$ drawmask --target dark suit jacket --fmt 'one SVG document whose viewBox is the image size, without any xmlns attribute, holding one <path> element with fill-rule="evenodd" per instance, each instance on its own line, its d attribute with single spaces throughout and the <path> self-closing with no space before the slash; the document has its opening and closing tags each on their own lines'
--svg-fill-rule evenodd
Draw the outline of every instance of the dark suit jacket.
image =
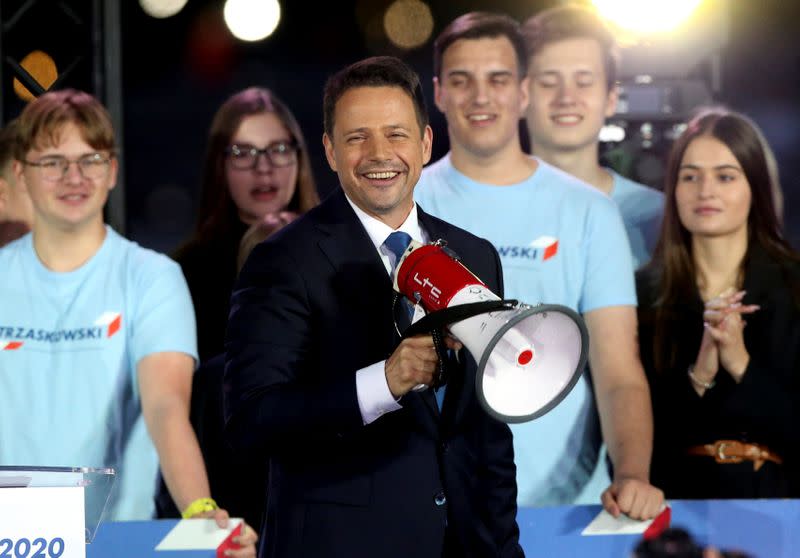
<svg viewBox="0 0 800 558">
<path fill-rule="evenodd" d="M 516 519 L 516 486 L 511 433 L 507 426 L 489 417 L 478 405 L 474 392 L 474 361 L 449 381 L 441 417 L 430 392 L 410 393 L 401 399 L 402 408 L 363 426 L 356 393 L 356 371 L 389 357 L 399 342 L 392 320 L 392 287 L 388 274 L 369 237 L 341 191 L 337 189 L 325 202 L 254 250 L 234 291 L 227 338 L 226 391 L 227 434 L 233 445 L 271 453 L 266 526 L 262 532 L 261 557 L 441 557 L 447 525 L 447 555 L 468 557 L 521 556 Z M 419 222 L 432 239 L 442 238 L 490 288 L 502 296 L 502 274 L 498 255 L 488 242 L 419 211 Z"/>
</svg>

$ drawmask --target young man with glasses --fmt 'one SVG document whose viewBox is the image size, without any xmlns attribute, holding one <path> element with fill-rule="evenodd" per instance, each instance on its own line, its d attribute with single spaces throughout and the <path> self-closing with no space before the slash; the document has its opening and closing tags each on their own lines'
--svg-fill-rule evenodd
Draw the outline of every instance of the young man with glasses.
<svg viewBox="0 0 800 558">
<path fill-rule="evenodd" d="M 113 466 L 119 475 L 110 510 L 111 519 L 145 519 L 152 515 L 156 473 L 159 461 L 174 499 L 187 516 L 204 515 L 225 521 L 226 513 L 213 504 L 200 451 L 187 416 L 196 352 L 194 316 L 186 284 L 176 263 L 124 239 L 103 223 L 103 208 L 118 175 L 114 135 L 109 115 L 98 101 L 86 93 L 66 90 L 44 94 L 27 106 L 19 118 L 14 165 L 15 178 L 31 197 L 34 215 L 32 232 L 0 250 L 0 269 L 4 270 L 0 293 L 0 383 L 6 402 L 0 409 L 0 464 L 13 465 Z M 247 546 L 237 551 L 240 556 L 254 556 L 252 529 L 241 539 Z"/>
</svg>

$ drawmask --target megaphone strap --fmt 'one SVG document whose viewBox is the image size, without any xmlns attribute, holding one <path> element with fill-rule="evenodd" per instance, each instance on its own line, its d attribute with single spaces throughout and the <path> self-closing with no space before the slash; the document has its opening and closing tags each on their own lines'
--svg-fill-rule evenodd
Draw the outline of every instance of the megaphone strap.
<svg viewBox="0 0 800 558">
<path fill-rule="evenodd" d="M 518 306 L 518 300 L 508 299 L 510 300 L 493 300 L 489 301 L 456 305 L 430 313 L 408 327 L 403 334 L 403 338 L 421 334 L 431 334 L 438 358 L 437 373 L 432 382 L 430 387 L 437 388 L 447 383 L 447 351 L 444 341 L 444 328 L 451 324 L 477 315 L 495 311 L 512 310 Z"/>
<path fill-rule="evenodd" d="M 438 328 L 431 331 L 431 335 L 438 358 L 437 369 L 437 373 L 432 382 L 430 387 L 438 388 L 447 383 L 446 353 L 446 348 L 443 339 L 443 334 L 442 329 Z"/>
<path fill-rule="evenodd" d="M 451 324 L 477 315 L 495 311 L 513 310 L 519 305 L 518 301 L 513 299 L 505 299 L 456 305 L 432 312 L 408 327 L 403 333 L 402 337 L 406 338 L 421 334 L 430 333 L 437 330 L 441 330 Z"/>
</svg>

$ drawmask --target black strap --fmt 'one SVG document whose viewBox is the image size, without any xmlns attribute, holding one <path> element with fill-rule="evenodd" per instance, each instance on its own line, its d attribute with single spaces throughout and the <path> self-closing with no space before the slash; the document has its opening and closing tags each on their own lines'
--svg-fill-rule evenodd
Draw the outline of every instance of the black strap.
<svg viewBox="0 0 800 558">
<path fill-rule="evenodd" d="M 431 384 L 431 388 L 437 388 L 447 383 L 448 377 L 446 347 L 444 343 L 444 328 L 451 324 L 477 315 L 495 311 L 505 311 L 515 309 L 518 305 L 518 300 L 497 300 L 457 305 L 433 312 L 425 316 L 407 328 L 403 334 L 403 338 L 427 333 L 431 334 L 438 358 L 437 373 Z"/>
<path fill-rule="evenodd" d="M 407 328 L 401 337 L 406 338 L 421 334 L 431 333 L 435 330 L 441 330 L 453 323 L 481 314 L 496 311 L 506 311 L 516 309 L 519 301 L 512 299 L 461 304 L 453 306 L 428 314 Z"/>
</svg>

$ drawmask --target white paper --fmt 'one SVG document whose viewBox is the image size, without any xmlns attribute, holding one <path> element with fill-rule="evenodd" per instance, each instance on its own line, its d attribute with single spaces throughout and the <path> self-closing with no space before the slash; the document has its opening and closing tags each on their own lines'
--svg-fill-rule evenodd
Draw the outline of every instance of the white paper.
<svg viewBox="0 0 800 558">
<path fill-rule="evenodd" d="M 42 556 L 59 555 L 63 558 L 85 558 L 86 552 L 84 510 L 84 490 L 79 487 L 30 487 L 28 488 L 0 488 L 0 527 L 3 539 L 0 543 L 0 555 L 5 556 Z"/>
<path fill-rule="evenodd" d="M 646 520 L 638 520 L 632 519 L 622 513 L 617 519 L 603 509 L 581 533 L 583 536 L 594 535 L 623 535 L 642 534 L 652 523 L 654 519 Z"/>
<path fill-rule="evenodd" d="M 243 520 L 239 518 L 230 518 L 225 529 L 218 527 L 215 519 L 185 519 L 180 521 L 164 538 L 156 547 L 156 551 L 177 550 L 195 550 L 216 549 Z"/>
</svg>

